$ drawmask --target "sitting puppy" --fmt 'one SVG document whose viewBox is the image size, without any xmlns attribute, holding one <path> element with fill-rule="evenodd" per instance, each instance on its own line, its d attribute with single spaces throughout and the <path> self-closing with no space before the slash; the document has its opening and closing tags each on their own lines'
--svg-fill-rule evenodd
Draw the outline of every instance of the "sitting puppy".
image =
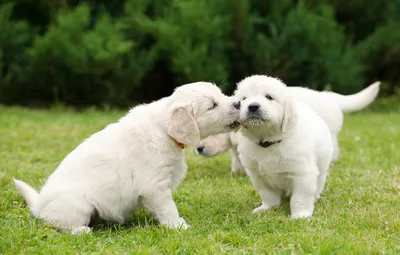
<svg viewBox="0 0 400 255">
<path fill-rule="evenodd" d="M 291 96 L 309 105 L 326 123 L 330 130 L 334 147 L 334 153 L 332 163 L 337 160 L 339 153 L 338 136 L 341 130 L 343 123 L 343 114 L 357 111 L 364 108 L 374 101 L 379 91 L 380 82 L 376 82 L 363 90 L 355 94 L 349 95 L 342 95 L 337 93 L 325 91 L 321 92 L 301 87 L 288 87 Z M 240 173 L 244 173 L 243 167 L 238 157 L 237 148 L 237 132 L 231 132 L 209 137 L 201 141 L 199 146 L 196 150 L 197 154 L 207 157 L 212 157 L 229 150 L 231 157 L 231 170 L 233 174 Z"/>
<path fill-rule="evenodd" d="M 290 96 L 288 89 L 280 80 L 266 76 L 255 75 L 245 79 L 238 84 L 234 97 L 241 100 L 240 121 L 243 127 L 239 130 L 239 156 L 253 185 L 258 192 L 262 199 L 262 205 L 252 211 L 255 213 L 262 212 L 280 204 L 282 194 L 292 194 L 290 204 L 292 218 L 310 217 L 313 213 L 315 200 L 319 198 L 325 184 L 328 169 L 333 153 L 333 146 L 328 126 L 309 106 Z"/>
<path fill-rule="evenodd" d="M 184 177 L 187 169 L 183 149 L 185 145 L 197 146 L 202 138 L 220 133 L 234 130 L 238 127 L 239 103 L 234 104 L 232 99 L 222 94 L 219 88 L 208 82 L 199 82 L 182 86 L 176 89 L 172 95 L 149 104 L 137 106 L 117 122 L 92 135 L 67 156 L 47 181 L 39 193 L 22 181 L 14 180 L 16 187 L 23 196 L 34 215 L 59 228 L 63 231 L 70 231 L 74 234 L 91 231 L 88 225 L 92 216 L 97 215 L 100 219 L 122 223 L 135 211 L 143 208 L 153 215 L 161 224 L 171 228 L 188 228 L 186 221 L 180 217 L 176 206 L 172 198 L 172 192 Z"/>
</svg>

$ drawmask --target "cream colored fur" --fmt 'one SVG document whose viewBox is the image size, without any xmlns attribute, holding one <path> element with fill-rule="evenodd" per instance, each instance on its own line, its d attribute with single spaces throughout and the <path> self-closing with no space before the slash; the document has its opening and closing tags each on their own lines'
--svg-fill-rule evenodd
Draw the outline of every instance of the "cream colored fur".
<svg viewBox="0 0 400 255">
<path fill-rule="evenodd" d="M 16 187 L 23 196 L 34 215 L 64 231 L 69 231 L 74 234 L 90 232 L 88 225 L 92 216 L 96 214 L 102 219 L 123 224 L 136 210 L 144 209 L 154 216 L 161 224 L 171 228 L 188 228 L 186 221 L 179 215 L 177 207 L 172 198 L 172 193 L 185 176 L 187 168 L 183 150 L 179 147 L 179 143 L 197 147 L 200 139 L 223 132 L 228 132 L 237 127 L 236 122 L 239 112 L 233 105 L 232 99 L 222 94 L 219 88 L 208 82 L 199 82 L 178 87 L 172 95 L 149 104 L 140 105 L 130 110 L 126 116 L 89 137 L 67 156 L 49 177 L 39 193 L 22 181 L 14 180 Z"/>
<path fill-rule="evenodd" d="M 333 145 L 331 141 L 331 133 L 326 123 L 312 108 L 293 97 L 286 85 L 277 79 L 260 75 L 255 75 L 245 79 L 239 83 L 234 95 L 237 100 L 241 100 L 240 120 L 243 124 L 239 131 L 239 141 L 238 145 L 239 157 L 254 187 L 259 194 L 262 200 L 261 206 L 254 209 L 252 213 L 258 213 L 269 209 L 280 204 L 282 195 L 291 195 L 290 206 L 292 218 L 312 217 L 314 209 L 314 204 L 324 189 L 328 170 L 333 154 Z M 267 147 L 260 146 L 266 142 L 272 143 Z"/>
<path fill-rule="evenodd" d="M 361 110 L 374 101 L 379 91 L 380 82 L 375 82 L 363 90 L 355 94 L 349 95 L 343 95 L 332 92 L 320 92 L 306 88 L 300 87 L 288 87 L 288 90 L 291 95 L 298 100 L 309 105 L 327 124 L 331 133 L 334 149 L 333 162 L 338 159 L 340 150 L 338 142 L 338 137 L 343 125 L 343 114 Z M 244 170 L 237 153 L 237 132 L 231 132 L 208 137 L 200 142 L 199 148 L 201 148 L 201 153 L 197 148 L 196 152 L 200 155 L 207 157 L 212 157 L 220 154 L 224 152 L 229 151 L 231 155 L 231 169 L 232 173 L 244 173 Z"/>
</svg>

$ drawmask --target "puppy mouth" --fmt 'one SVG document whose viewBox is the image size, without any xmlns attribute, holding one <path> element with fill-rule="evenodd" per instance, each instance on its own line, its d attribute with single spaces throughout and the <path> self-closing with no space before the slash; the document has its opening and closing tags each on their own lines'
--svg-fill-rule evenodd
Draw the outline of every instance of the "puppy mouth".
<svg viewBox="0 0 400 255">
<path fill-rule="evenodd" d="M 266 122 L 266 120 L 260 117 L 252 116 L 250 117 L 249 117 L 243 122 L 253 125 L 260 125 Z"/>
<path fill-rule="evenodd" d="M 198 151 L 198 155 L 205 157 L 209 158 L 207 157 L 213 157 L 214 155 L 202 152 L 200 154 Z"/>
<path fill-rule="evenodd" d="M 240 123 L 240 125 L 247 129 L 248 129 L 249 124 L 250 126 L 255 125 L 261 125 L 265 123 L 266 121 L 266 120 L 260 117 L 251 116 L 251 117 L 246 118 L 245 120 L 241 120 Z"/>
</svg>

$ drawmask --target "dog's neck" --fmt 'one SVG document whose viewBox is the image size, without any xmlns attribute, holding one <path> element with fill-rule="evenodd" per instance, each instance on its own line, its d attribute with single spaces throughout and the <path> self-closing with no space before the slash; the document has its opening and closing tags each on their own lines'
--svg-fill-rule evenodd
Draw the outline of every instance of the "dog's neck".
<svg viewBox="0 0 400 255">
<path fill-rule="evenodd" d="M 281 130 L 277 127 L 269 126 L 250 126 L 247 128 L 242 127 L 240 130 L 243 136 L 244 136 L 256 144 L 264 148 L 266 148 L 278 143 L 279 143 L 284 139 L 284 135 Z"/>
</svg>

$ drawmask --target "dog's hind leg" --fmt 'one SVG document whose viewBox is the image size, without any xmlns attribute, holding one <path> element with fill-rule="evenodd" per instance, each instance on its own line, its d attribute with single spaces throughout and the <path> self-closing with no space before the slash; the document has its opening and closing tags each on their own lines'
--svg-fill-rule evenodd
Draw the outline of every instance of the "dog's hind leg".
<svg viewBox="0 0 400 255">
<path fill-rule="evenodd" d="M 336 134 L 331 134 L 333 146 L 333 152 L 332 159 L 330 163 L 331 165 L 339 158 L 340 152 L 338 141 L 338 135 Z"/>
<path fill-rule="evenodd" d="M 316 199 L 319 199 L 322 192 L 323 192 L 328 174 L 329 165 L 329 161 L 320 159 L 317 163 L 319 170 L 319 175 L 317 180 L 317 184 Z"/>
<path fill-rule="evenodd" d="M 93 211 L 93 207 L 89 205 L 86 201 L 80 201 L 76 200 L 70 201 L 64 199 L 51 200 L 45 207 L 40 210 L 39 217 L 58 228 L 64 232 L 69 232 L 72 234 L 82 234 L 91 232 L 90 226 L 88 227 L 91 217 Z"/>
<path fill-rule="evenodd" d="M 322 193 L 325 186 L 327 175 L 327 171 L 323 171 L 322 173 L 321 171 L 318 177 L 317 184 L 317 190 L 315 198 L 318 199 L 320 198 L 321 194 Z"/>
</svg>

